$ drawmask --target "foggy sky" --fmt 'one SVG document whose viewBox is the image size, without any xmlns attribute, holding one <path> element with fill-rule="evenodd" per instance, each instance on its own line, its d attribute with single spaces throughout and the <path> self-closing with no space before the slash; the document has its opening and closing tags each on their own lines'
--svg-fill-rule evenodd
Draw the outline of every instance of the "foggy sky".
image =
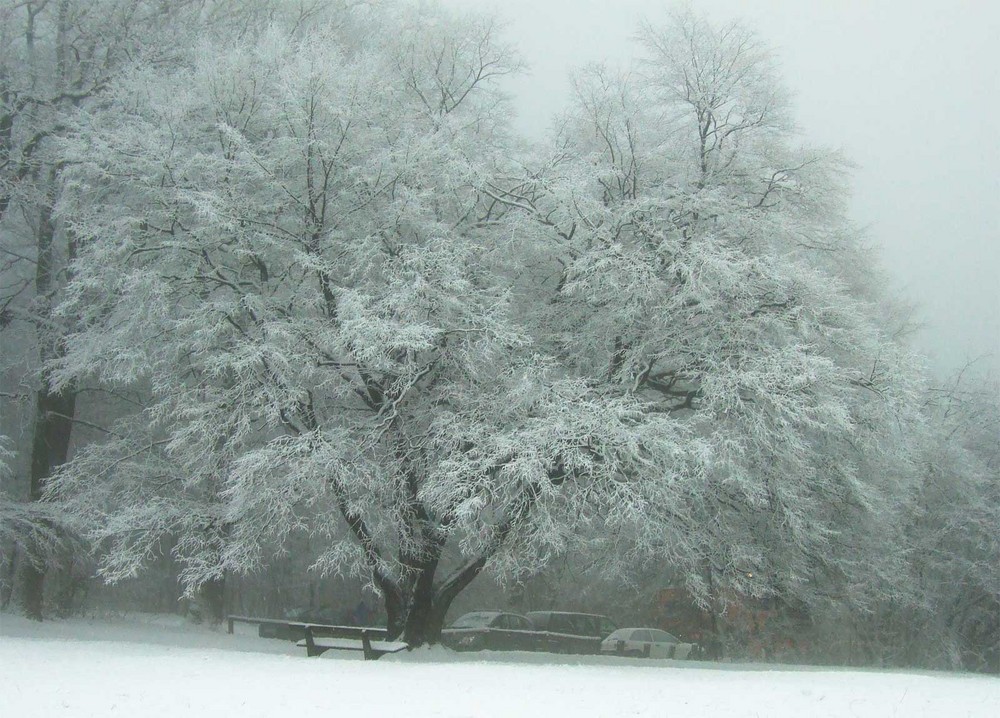
<svg viewBox="0 0 1000 718">
<path fill-rule="evenodd" d="M 884 265 L 899 291 L 919 305 L 918 318 L 925 325 L 913 341 L 916 348 L 928 355 L 935 373 L 948 373 L 981 356 L 978 367 L 1000 377 L 1000 46 L 1000 2 L 989 0 L 691 0 L 692 9 L 716 21 L 745 19 L 777 54 L 804 136 L 811 142 L 841 149 L 856 165 L 852 186 L 851 217 L 868 228 L 870 239 L 881 249 Z M 630 40 L 641 18 L 661 19 L 668 4 L 654 0 L 506 0 L 491 7 L 508 22 L 505 33 L 530 66 L 530 73 L 509 83 L 518 109 L 517 127 L 533 138 L 543 138 L 553 115 L 565 106 L 568 98 L 567 76 L 571 70 L 592 61 L 627 62 L 635 46 Z M 492 4 L 481 0 L 443 0 L 450 7 L 489 9 Z"/>
</svg>

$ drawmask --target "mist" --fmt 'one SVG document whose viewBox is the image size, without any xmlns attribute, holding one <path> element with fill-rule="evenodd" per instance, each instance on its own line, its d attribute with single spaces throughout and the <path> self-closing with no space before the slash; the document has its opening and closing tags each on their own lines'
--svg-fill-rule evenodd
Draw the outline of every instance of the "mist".
<svg viewBox="0 0 1000 718">
<path fill-rule="evenodd" d="M 912 346 L 927 356 L 934 374 L 945 377 L 973 362 L 981 375 L 1000 376 L 1000 136 L 995 129 L 1000 112 L 1000 48 L 1000 4 L 975 0 L 949 2 L 893 0 L 801 2 L 797 0 L 697 0 L 688 6 L 716 21 L 746 20 L 773 49 L 793 98 L 799 129 L 808 141 L 839 150 L 856 166 L 851 176 L 850 212 L 877 248 L 896 292 L 914 307 Z M 626 67 L 635 58 L 634 36 L 641 20 L 658 21 L 672 5 L 656 0 L 510 0 L 492 6 L 529 68 L 507 82 L 518 112 L 516 126 L 528 137 L 543 139 L 570 96 L 569 74 L 592 62 Z M 491 5 L 477 0 L 447 0 L 448 7 L 480 10 Z"/>
</svg>

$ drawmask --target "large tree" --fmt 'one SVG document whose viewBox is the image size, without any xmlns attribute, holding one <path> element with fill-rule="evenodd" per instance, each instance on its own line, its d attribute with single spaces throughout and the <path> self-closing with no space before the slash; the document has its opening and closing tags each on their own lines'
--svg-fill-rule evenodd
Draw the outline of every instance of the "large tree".
<svg viewBox="0 0 1000 718">
<path fill-rule="evenodd" d="M 249 26 L 237 42 L 215 41 L 174 72 L 140 69 L 108 90 L 106 107 L 80 115 L 67 154 L 65 215 L 80 244 L 64 313 L 81 322 L 57 368 L 62 387 L 87 377 L 113 385 L 141 385 L 151 397 L 148 409 L 115 427 L 118 436 L 81 454 L 61 476 L 60 489 L 97 538 L 110 542 L 105 567 L 113 577 L 132 573 L 164 534 L 177 533 L 191 586 L 259 566 L 265 549 L 300 527 L 330 537 L 318 567 L 366 572 L 386 603 L 390 630 L 413 644 L 436 640 L 451 601 L 488 566 L 512 573 L 531 571 L 572 548 L 657 557 L 688 568 L 691 586 L 712 598 L 716 580 L 743 591 L 810 598 L 857 585 L 860 545 L 871 546 L 881 507 L 903 486 L 895 427 L 906 426 L 915 394 L 905 355 L 868 318 L 870 303 L 848 296 L 846 267 L 857 253 L 840 211 L 835 164 L 791 144 L 767 58 L 741 29 L 721 32 L 681 18 L 676 37 L 648 33 L 652 64 L 636 83 L 597 72 L 579 82 L 579 104 L 549 161 L 523 161 L 507 126 L 508 104 L 494 82 L 518 65 L 489 22 L 425 8 L 377 12 L 363 6 L 339 13 L 333 24 Z"/>
<path fill-rule="evenodd" d="M 78 198 L 71 211 L 81 247 L 66 311 L 81 317 L 86 329 L 73 336 L 61 374 L 68 382 L 93 368 L 105 382 L 148 382 L 156 400 L 144 417 L 157 437 L 135 440 L 134 434 L 83 454 L 62 485 L 98 497 L 101 483 L 133 479 L 118 496 L 152 511 L 191 489 L 221 498 L 215 525 L 224 535 L 216 562 L 193 564 L 195 584 L 227 568 L 246 570 L 257 564 L 263 540 L 299 526 L 302 507 L 326 501 L 346 525 L 351 543 L 337 542 L 320 561 L 329 568 L 364 567 L 385 601 L 391 630 L 415 644 L 435 639 L 451 600 L 488 564 L 530 542 L 554 546 L 596 507 L 628 514 L 641 510 L 638 480 L 667 491 L 679 480 L 687 450 L 672 426 L 631 397 L 593 386 L 543 350 L 513 310 L 519 261 L 476 189 L 509 149 L 505 102 L 490 81 L 515 67 L 488 22 L 405 10 L 375 17 L 362 11 L 300 39 L 275 26 L 248 42 L 206 49 L 182 74 L 137 77 L 117 88 L 117 101 L 107 115 L 86 115 L 71 176 Z M 97 533 L 120 529 L 118 550 L 145 550 L 151 543 L 131 540 L 171 521 L 141 525 L 109 521 Z M 171 488 L 161 505 L 149 499 L 164 486 Z"/>
<path fill-rule="evenodd" d="M 908 665 L 972 669 L 996 672 L 1000 669 L 1000 506 L 1000 392 L 997 383 L 975 375 L 974 367 L 968 367 L 946 383 L 928 390 L 927 425 L 916 454 L 920 481 L 919 490 L 906 507 L 906 542 L 908 549 L 908 580 L 913 588 L 908 601 L 881 605 L 869 622 L 887 638 L 893 660 Z"/>
<path fill-rule="evenodd" d="M 900 514 L 892 508 L 913 489 L 907 439 L 920 424 L 920 367 L 879 323 L 879 294 L 866 267 L 872 260 L 844 213 L 843 165 L 834 154 L 801 145 L 790 122 L 788 106 L 769 55 L 751 31 L 738 24 L 718 28 L 682 12 L 668 26 L 643 28 L 647 60 L 627 74 L 596 66 L 577 75 L 575 100 L 548 162 L 532 164 L 524 175 L 486 188 L 492 199 L 520 216 L 509 216 L 535 269 L 527 316 L 549 336 L 549 351 L 594 385 L 635 398 L 689 436 L 704 458 L 702 473 L 683 484 L 671 502 L 649 504 L 649 530 L 634 537 L 686 572 L 689 586 L 708 604 L 723 601 L 732 592 L 780 596 L 796 603 L 849 602 L 860 608 L 898 589 L 905 574 Z"/>
</svg>

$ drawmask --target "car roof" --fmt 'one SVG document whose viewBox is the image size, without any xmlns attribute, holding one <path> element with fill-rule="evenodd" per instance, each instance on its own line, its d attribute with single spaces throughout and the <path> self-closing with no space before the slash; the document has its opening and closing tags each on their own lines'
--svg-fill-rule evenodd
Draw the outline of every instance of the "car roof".
<svg viewBox="0 0 1000 718">
<path fill-rule="evenodd" d="M 531 611 L 526 614 L 527 616 L 536 615 L 560 615 L 585 616 L 599 618 L 606 618 L 608 617 L 601 614 L 587 613 L 583 612 L 559 611 Z"/>
<path fill-rule="evenodd" d="M 523 615 L 512 611 L 507 611 L 496 609 L 482 609 L 478 610 L 470 611 L 460 615 L 459 618 L 472 615 L 514 615 L 523 618 L 527 617 Z"/>
<path fill-rule="evenodd" d="M 636 631 L 638 630 L 653 631 L 673 636 L 670 632 L 660 628 L 652 627 L 624 627 L 616 630 L 612 635 Z"/>
</svg>

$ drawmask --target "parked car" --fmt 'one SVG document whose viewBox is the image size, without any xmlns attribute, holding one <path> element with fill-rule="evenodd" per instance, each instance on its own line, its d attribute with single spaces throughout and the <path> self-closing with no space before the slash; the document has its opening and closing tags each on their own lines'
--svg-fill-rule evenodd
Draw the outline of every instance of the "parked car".
<svg viewBox="0 0 1000 718">
<path fill-rule="evenodd" d="M 536 630 L 542 634 L 539 638 L 540 644 L 538 649 L 556 653 L 595 654 L 600 652 L 601 640 L 618 628 L 609 617 L 595 614 L 549 611 L 535 611 L 526 614 Z"/>
<path fill-rule="evenodd" d="M 441 632 L 441 644 L 458 651 L 497 650 L 537 650 L 538 636 L 531 622 L 524 616 L 518 614 L 494 610 L 466 613 Z"/>
<path fill-rule="evenodd" d="M 694 644 L 684 643 L 668 632 L 651 628 L 623 628 L 615 631 L 602 641 L 600 650 L 602 654 L 612 654 L 656 658 L 665 658 L 686 659 L 691 654 Z"/>
</svg>

